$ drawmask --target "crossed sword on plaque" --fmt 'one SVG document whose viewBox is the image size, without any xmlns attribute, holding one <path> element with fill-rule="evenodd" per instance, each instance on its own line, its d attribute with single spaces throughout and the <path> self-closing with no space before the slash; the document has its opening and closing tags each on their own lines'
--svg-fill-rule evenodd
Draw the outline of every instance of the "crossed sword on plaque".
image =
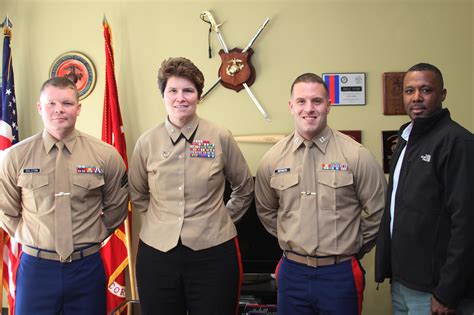
<svg viewBox="0 0 474 315">
<path fill-rule="evenodd" d="M 263 30 L 270 19 L 266 18 L 255 34 L 244 49 L 235 48 L 229 51 L 227 46 L 219 29 L 219 28 L 223 23 L 218 24 L 210 11 L 205 11 L 199 15 L 202 20 L 210 25 L 210 29 L 216 33 L 218 41 L 222 49 L 219 53 L 222 59 L 222 63 L 219 72 L 219 77 L 207 91 L 202 95 L 201 100 L 202 100 L 220 83 L 226 87 L 234 90 L 238 93 L 241 89 L 245 89 L 249 96 L 256 106 L 257 108 L 267 121 L 270 121 L 270 117 L 264 109 L 248 86 L 254 83 L 255 77 L 255 70 L 250 63 L 250 58 L 253 53 L 253 51 L 251 47 Z"/>
</svg>

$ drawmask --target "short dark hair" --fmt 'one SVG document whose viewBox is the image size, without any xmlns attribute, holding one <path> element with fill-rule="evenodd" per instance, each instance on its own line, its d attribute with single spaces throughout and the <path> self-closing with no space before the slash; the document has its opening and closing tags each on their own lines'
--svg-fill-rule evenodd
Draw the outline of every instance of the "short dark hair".
<svg viewBox="0 0 474 315">
<path fill-rule="evenodd" d="M 303 82 L 308 83 L 317 83 L 322 84 L 329 98 L 329 91 L 327 86 L 325 82 L 320 76 L 313 73 L 305 73 L 303 74 L 298 76 L 293 82 L 291 86 L 290 93 L 290 95 L 292 95 L 294 87 L 297 83 Z"/>
<path fill-rule="evenodd" d="M 73 90 L 77 101 L 78 99 L 79 101 L 79 93 L 77 88 L 74 82 L 69 79 L 65 77 L 52 77 L 43 83 L 40 90 L 40 94 L 42 94 L 45 89 L 50 86 L 63 89 L 69 88 L 69 89 Z"/>
<path fill-rule="evenodd" d="M 158 86 L 163 97 L 164 91 L 166 87 L 168 79 L 173 76 L 185 78 L 189 80 L 194 84 L 196 88 L 198 93 L 198 97 L 200 98 L 203 90 L 204 84 L 204 77 L 201 71 L 196 67 L 192 61 L 183 57 L 175 57 L 163 61 L 158 72 Z"/>
<path fill-rule="evenodd" d="M 408 72 L 421 71 L 429 71 L 434 73 L 438 78 L 440 81 L 442 90 L 444 87 L 444 83 L 443 76 L 440 70 L 435 66 L 431 64 L 427 63 L 419 63 L 414 65 L 407 70 L 407 74 Z"/>
</svg>

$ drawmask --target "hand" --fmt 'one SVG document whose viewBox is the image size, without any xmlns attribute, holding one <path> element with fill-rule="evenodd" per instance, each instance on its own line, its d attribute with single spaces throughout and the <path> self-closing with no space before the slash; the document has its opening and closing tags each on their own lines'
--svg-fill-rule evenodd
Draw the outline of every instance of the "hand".
<svg viewBox="0 0 474 315">
<path fill-rule="evenodd" d="M 449 315 L 456 314 L 456 310 L 454 309 L 450 309 L 447 307 L 441 304 L 433 297 L 432 296 L 431 310 L 431 314 L 434 315 Z"/>
</svg>

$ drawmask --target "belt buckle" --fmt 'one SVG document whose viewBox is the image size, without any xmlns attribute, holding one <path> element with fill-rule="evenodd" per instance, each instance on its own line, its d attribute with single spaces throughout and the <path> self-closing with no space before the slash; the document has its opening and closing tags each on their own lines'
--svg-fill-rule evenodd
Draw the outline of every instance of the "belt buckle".
<svg viewBox="0 0 474 315">
<path fill-rule="evenodd" d="M 311 256 L 306 256 L 307 263 L 306 261 L 307 266 L 314 267 L 312 268 L 316 268 L 318 267 L 317 258 L 309 257 Z"/>
<path fill-rule="evenodd" d="M 62 263 L 71 263 L 72 261 L 72 254 L 68 256 L 69 257 L 63 258 L 63 257 L 59 255 L 59 261 Z"/>
</svg>

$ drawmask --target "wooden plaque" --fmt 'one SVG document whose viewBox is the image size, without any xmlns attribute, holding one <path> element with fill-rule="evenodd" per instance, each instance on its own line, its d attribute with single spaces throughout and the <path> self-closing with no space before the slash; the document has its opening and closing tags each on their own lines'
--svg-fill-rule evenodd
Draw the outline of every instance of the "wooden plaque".
<svg viewBox="0 0 474 315">
<path fill-rule="evenodd" d="M 345 134 L 349 136 L 355 140 L 356 141 L 360 143 L 362 143 L 361 138 L 361 130 L 339 130 L 340 132 Z"/>
<path fill-rule="evenodd" d="M 384 173 L 389 173 L 393 155 L 395 152 L 398 142 L 397 130 L 394 130 L 390 131 L 382 131 L 383 154 L 383 165 Z"/>
<path fill-rule="evenodd" d="M 91 93 L 95 86 L 96 80 L 96 75 L 95 68 L 91 60 L 83 54 L 78 52 L 66 52 L 58 57 L 53 63 L 50 69 L 50 78 L 57 77 L 65 77 L 74 82 L 79 93 L 79 100 L 86 98 Z"/>
<path fill-rule="evenodd" d="M 406 115 L 403 102 L 403 79 L 406 72 L 386 72 L 382 74 L 383 88 L 383 115 Z"/>
</svg>

